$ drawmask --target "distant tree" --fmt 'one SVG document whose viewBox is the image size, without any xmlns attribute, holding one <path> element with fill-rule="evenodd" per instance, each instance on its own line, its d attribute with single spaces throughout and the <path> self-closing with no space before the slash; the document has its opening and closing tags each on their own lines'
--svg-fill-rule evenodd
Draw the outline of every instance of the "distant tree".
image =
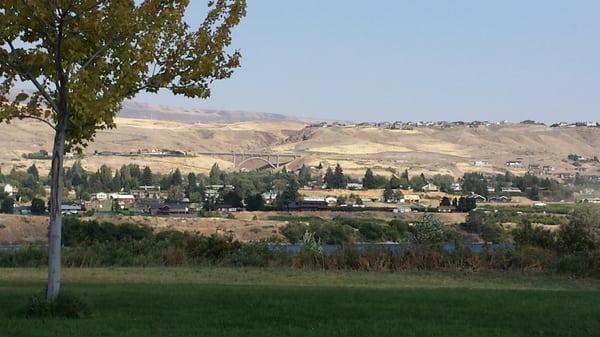
<svg viewBox="0 0 600 337">
<path fill-rule="evenodd" d="M 298 181 L 301 186 L 306 186 L 311 179 L 311 175 L 310 168 L 303 164 L 299 171 L 298 176 Z"/>
<path fill-rule="evenodd" d="M 385 202 L 388 202 L 395 201 L 395 194 L 393 189 L 392 189 L 390 184 L 388 184 L 385 188 L 383 192 L 383 198 Z"/>
<path fill-rule="evenodd" d="M 396 175 L 392 175 L 389 182 L 391 188 L 394 189 L 398 189 L 403 187 L 402 181 Z"/>
<path fill-rule="evenodd" d="M 260 193 L 256 193 L 248 196 L 245 200 L 246 206 L 246 210 L 249 211 L 256 211 L 261 210 L 264 206 L 264 199 L 263 199 L 261 194 Z"/>
<path fill-rule="evenodd" d="M 372 170 L 369 168 L 367 168 L 364 176 L 362 180 L 362 184 L 364 189 L 371 189 L 376 187 L 375 184 L 375 179 Z"/>
<path fill-rule="evenodd" d="M 183 182 L 183 178 L 180 170 L 178 168 L 172 173 L 171 178 L 171 185 L 174 186 L 181 186 Z"/>
<path fill-rule="evenodd" d="M 333 173 L 333 179 L 331 188 L 336 188 L 341 189 L 346 188 L 347 184 L 347 179 L 343 172 L 343 170 L 339 163 L 337 164 Z"/>
<path fill-rule="evenodd" d="M 323 167 L 322 161 L 321 163 L 320 161 L 317 167 L 318 170 L 321 170 Z"/>
<path fill-rule="evenodd" d="M 182 201 L 185 196 L 182 187 L 179 185 L 172 185 L 168 190 L 168 194 L 167 199 L 171 201 Z"/>
<path fill-rule="evenodd" d="M 440 204 L 440 206 L 451 206 L 451 202 L 449 198 L 445 196 L 441 199 Z"/>
<path fill-rule="evenodd" d="M 463 176 L 462 188 L 464 192 L 470 192 L 478 194 L 484 196 L 488 196 L 487 186 L 488 188 L 488 182 L 486 178 L 482 174 L 478 173 L 465 173 Z"/>
<path fill-rule="evenodd" d="M 187 184 L 186 193 L 189 198 L 197 189 L 198 188 L 197 183 L 197 179 L 195 174 L 191 172 L 191 173 L 188 174 L 187 179 Z"/>
<path fill-rule="evenodd" d="M 144 167 L 141 178 L 141 183 L 145 186 L 152 186 L 153 184 L 153 174 L 151 169 L 147 166 L 145 167 Z"/>
<path fill-rule="evenodd" d="M 422 174 L 418 176 L 413 176 L 410 180 L 410 186 L 413 190 L 417 191 L 421 191 L 426 184 L 427 186 L 427 182 L 425 179 L 423 174 Z"/>
<path fill-rule="evenodd" d="M 35 181 L 39 181 L 39 172 L 35 164 L 33 164 L 27 169 L 27 173 L 31 175 L 34 179 Z"/>
<path fill-rule="evenodd" d="M 276 201 L 276 205 L 281 209 L 288 209 L 289 211 L 289 206 L 294 203 L 299 199 L 299 194 L 298 190 L 299 188 L 297 180 L 293 177 L 288 180 L 288 183 L 286 187 L 282 192 L 277 195 Z"/>
<path fill-rule="evenodd" d="M 452 184 L 454 183 L 454 177 L 450 175 L 444 175 L 436 174 L 438 175 L 434 175 L 431 179 L 431 182 L 439 187 L 440 191 L 445 192 L 450 192 Z"/>
<path fill-rule="evenodd" d="M 235 191 L 230 191 L 226 193 L 223 197 L 223 202 L 228 205 L 230 205 L 233 207 L 243 207 L 242 199 L 240 195 L 234 190 Z"/>
<path fill-rule="evenodd" d="M 11 214 L 15 213 L 14 212 L 14 205 L 15 201 L 13 198 L 9 197 L 2 199 L 2 200 L 0 204 L 0 213 Z"/>
<path fill-rule="evenodd" d="M 327 188 L 334 188 L 335 183 L 335 179 L 333 171 L 331 168 L 332 167 L 328 167 L 324 176 L 324 183 L 326 184 Z"/>
<path fill-rule="evenodd" d="M 209 184 L 212 185 L 222 184 L 223 183 L 222 178 L 222 173 L 217 163 L 214 163 L 209 173 Z"/>
<path fill-rule="evenodd" d="M 31 213 L 35 215 L 41 215 L 45 214 L 46 210 L 46 206 L 44 201 L 43 200 L 38 198 L 34 198 L 31 203 Z"/>
</svg>

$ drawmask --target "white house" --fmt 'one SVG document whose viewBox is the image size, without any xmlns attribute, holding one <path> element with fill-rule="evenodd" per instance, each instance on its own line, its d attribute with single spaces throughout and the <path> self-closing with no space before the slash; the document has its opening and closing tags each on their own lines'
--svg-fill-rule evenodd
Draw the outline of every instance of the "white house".
<svg viewBox="0 0 600 337">
<path fill-rule="evenodd" d="M 11 196 L 15 193 L 17 192 L 15 187 L 9 184 L 0 184 L 0 192 L 2 192 L 9 196 Z"/>
<path fill-rule="evenodd" d="M 362 190 L 363 188 L 363 184 L 361 183 L 348 183 L 346 187 L 351 190 Z"/>
<path fill-rule="evenodd" d="M 451 186 L 451 191 L 456 192 L 460 192 L 462 191 L 462 187 L 460 183 L 453 183 Z"/>
<path fill-rule="evenodd" d="M 439 187 L 436 185 L 432 183 L 429 183 L 423 187 L 423 191 L 428 192 L 435 192 L 439 191 Z"/>
<path fill-rule="evenodd" d="M 410 206 L 404 205 L 400 205 L 392 211 L 395 213 L 408 213 L 412 212 L 412 210 Z"/>
<path fill-rule="evenodd" d="M 94 200 L 103 201 L 108 199 L 108 194 L 103 192 L 99 192 L 91 195 L 91 199 Z"/>
<path fill-rule="evenodd" d="M 519 188 L 515 187 L 502 187 L 501 190 L 504 193 L 522 193 L 522 192 Z"/>
</svg>

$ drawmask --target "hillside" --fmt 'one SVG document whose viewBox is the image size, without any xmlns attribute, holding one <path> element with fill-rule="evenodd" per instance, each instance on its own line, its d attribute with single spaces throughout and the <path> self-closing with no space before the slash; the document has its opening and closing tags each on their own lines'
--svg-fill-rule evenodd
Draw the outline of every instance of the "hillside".
<svg viewBox="0 0 600 337">
<path fill-rule="evenodd" d="M 295 153 L 302 156 L 291 164 L 292 169 L 303 164 L 316 165 L 321 161 L 325 166 L 340 163 L 348 173 L 358 176 L 363 174 L 366 167 L 371 167 L 381 174 L 407 169 L 414 173 L 423 172 L 427 174 L 444 173 L 459 175 L 467 171 L 504 172 L 506 161 L 522 158 L 525 164 L 553 165 L 556 172 L 574 172 L 574 167 L 565 159 L 569 153 L 576 153 L 587 157 L 600 156 L 600 128 L 550 128 L 545 126 L 512 124 L 474 128 L 419 128 L 412 130 L 395 130 L 372 128 L 344 127 L 309 128 L 302 122 L 290 120 L 248 121 L 233 123 L 198 123 L 194 124 L 149 120 L 117 118 L 117 129 L 101 131 L 95 142 L 86 150 L 83 162 L 87 168 L 94 169 L 104 163 L 116 167 L 126 163 L 134 162 L 144 165 L 148 164 L 158 171 L 169 171 L 177 167 L 187 171 L 206 172 L 215 161 L 223 168 L 233 168 L 233 164 L 225 157 L 198 156 L 177 158 L 109 156 L 94 156 L 94 151 L 109 151 L 130 152 L 142 149 L 169 149 L 190 152 L 202 152 L 259 151 Z M 0 168 L 5 172 L 14 167 L 25 167 L 33 161 L 22 159 L 22 154 L 37 151 L 41 149 L 50 150 L 51 138 L 50 130 L 42 124 L 29 121 L 17 121 L 10 125 L 0 125 L 0 143 L 4 149 L 0 154 Z M 47 169 L 49 163 L 45 161 L 35 161 L 42 170 Z M 491 165 L 475 166 L 475 160 L 487 160 Z M 589 166 L 588 174 L 598 174 L 597 167 Z M 524 174 L 525 168 L 514 172 Z"/>
<path fill-rule="evenodd" d="M 290 120 L 290 117 L 284 115 L 268 113 L 239 111 L 211 110 L 207 109 L 174 107 L 136 102 L 132 101 L 123 103 L 123 107 L 118 116 L 123 118 L 142 119 L 150 119 L 164 121 L 169 121 L 183 123 L 233 123 L 258 120 L 269 121 Z"/>
</svg>

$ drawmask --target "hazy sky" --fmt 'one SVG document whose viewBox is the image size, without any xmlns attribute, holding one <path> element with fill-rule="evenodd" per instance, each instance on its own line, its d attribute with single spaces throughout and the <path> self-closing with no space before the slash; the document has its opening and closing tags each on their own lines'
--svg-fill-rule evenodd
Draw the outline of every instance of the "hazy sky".
<svg viewBox="0 0 600 337">
<path fill-rule="evenodd" d="M 232 77 L 213 86 L 213 96 L 207 100 L 191 100 L 166 94 L 140 96 L 135 100 L 153 103 L 219 109 L 269 112 L 297 116 L 351 120 L 439 120 L 506 119 L 518 121 L 528 118 L 547 121 L 564 120 L 600 120 L 600 0 L 371 0 L 249 0 L 248 15 L 236 31 L 233 44 L 243 52 L 242 66 Z M 193 0 L 188 16 L 190 22 L 199 21 L 204 17 L 206 0 Z"/>
</svg>

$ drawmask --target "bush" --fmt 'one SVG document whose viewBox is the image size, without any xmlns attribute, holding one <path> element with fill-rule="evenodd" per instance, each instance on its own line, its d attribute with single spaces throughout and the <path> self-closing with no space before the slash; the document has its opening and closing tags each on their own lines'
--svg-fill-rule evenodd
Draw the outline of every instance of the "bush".
<svg viewBox="0 0 600 337">
<path fill-rule="evenodd" d="M 425 214 L 421 220 L 414 225 L 412 229 L 413 239 L 415 243 L 423 244 L 427 244 L 440 243 L 446 241 L 446 234 L 443 223 L 437 219 L 430 214 Z"/>
<path fill-rule="evenodd" d="M 581 205 L 576 208 L 571 217 L 571 221 L 567 224 L 561 226 L 559 233 L 559 247 L 563 252 L 572 253 L 583 253 L 592 251 L 600 247 L 600 207 L 593 205 Z"/>
<path fill-rule="evenodd" d="M 62 291 L 54 301 L 48 302 L 45 294 L 40 294 L 31 296 L 24 310 L 26 318 L 37 318 L 58 317 L 74 319 L 85 318 L 90 317 L 92 313 L 92 309 L 90 305 L 79 297 Z"/>
<path fill-rule="evenodd" d="M 41 247 L 31 246 L 26 247 L 12 251 L 0 251 L 0 268 L 32 267 L 37 267 L 46 265 L 48 261 L 47 253 L 46 249 Z"/>
<path fill-rule="evenodd" d="M 515 243 L 519 246 L 530 246 L 539 247 L 547 249 L 555 249 L 557 242 L 557 237 L 555 233 L 537 226 L 533 226 L 528 221 L 514 229 L 512 233 Z"/>
</svg>

